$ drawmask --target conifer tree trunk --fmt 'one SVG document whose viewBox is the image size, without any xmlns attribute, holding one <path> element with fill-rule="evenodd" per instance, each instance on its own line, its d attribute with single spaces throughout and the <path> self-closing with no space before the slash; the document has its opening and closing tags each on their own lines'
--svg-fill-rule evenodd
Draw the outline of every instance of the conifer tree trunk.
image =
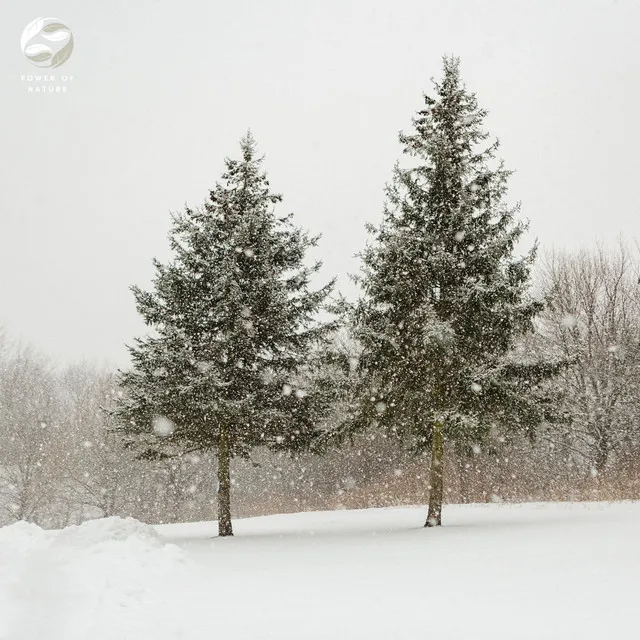
<svg viewBox="0 0 640 640">
<path fill-rule="evenodd" d="M 430 486 L 429 506 L 427 519 L 425 523 L 425 527 L 440 526 L 443 498 L 443 466 L 444 442 L 442 424 L 439 422 L 435 422 L 433 428 L 431 455 Z"/>
<path fill-rule="evenodd" d="M 218 451 L 218 534 L 220 537 L 233 535 L 231 518 L 230 495 L 230 441 L 228 431 L 226 427 L 221 427 Z"/>
</svg>

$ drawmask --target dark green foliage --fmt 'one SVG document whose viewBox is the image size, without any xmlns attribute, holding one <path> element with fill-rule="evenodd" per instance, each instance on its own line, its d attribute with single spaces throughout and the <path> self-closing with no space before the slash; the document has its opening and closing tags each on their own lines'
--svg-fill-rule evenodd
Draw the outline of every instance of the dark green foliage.
<svg viewBox="0 0 640 640">
<path fill-rule="evenodd" d="M 272 193 L 250 134 L 242 140 L 242 159 L 226 161 L 226 171 L 203 207 L 174 215 L 170 239 L 174 259 L 166 265 L 155 261 L 156 272 L 152 292 L 133 287 L 137 308 L 154 334 L 137 340 L 130 351 L 134 368 L 119 375 L 124 395 L 117 412 L 121 430 L 152 457 L 167 451 L 218 449 L 223 435 L 230 456 L 248 456 L 254 446 L 301 449 L 309 446 L 330 400 L 314 383 L 317 355 L 334 325 L 316 320 L 334 283 L 313 291 L 309 282 L 321 264 L 305 265 L 305 252 L 318 241 L 292 225 L 292 216 L 277 217 L 274 212 L 282 197 Z M 176 428 L 153 433 L 153 422 L 157 415 L 170 420 Z"/>
<path fill-rule="evenodd" d="M 358 280 L 364 295 L 354 311 L 354 330 L 362 348 L 361 371 L 363 376 L 357 427 L 380 422 L 419 450 L 430 447 L 434 425 L 441 425 L 445 439 L 480 441 L 494 421 L 532 431 L 541 421 L 553 419 L 553 398 L 545 384 L 557 371 L 560 364 L 533 361 L 525 352 L 514 350 L 521 337 L 531 331 L 542 304 L 528 296 L 530 273 L 536 249 L 517 257 L 515 249 L 527 226 L 517 219 L 518 207 L 505 204 L 509 171 L 495 158 L 498 142 L 489 143 L 482 126 L 486 113 L 460 81 L 458 59 L 445 58 L 443 82 L 435 83 L 435 98 L 425 96 L 425 106 L 413 121 L 413 132 L 399 136 L 410 162 L 396 166 L 381 227 L 370 229 L 372 240 L 362 255 L 363 267 Z"/>
</svg>

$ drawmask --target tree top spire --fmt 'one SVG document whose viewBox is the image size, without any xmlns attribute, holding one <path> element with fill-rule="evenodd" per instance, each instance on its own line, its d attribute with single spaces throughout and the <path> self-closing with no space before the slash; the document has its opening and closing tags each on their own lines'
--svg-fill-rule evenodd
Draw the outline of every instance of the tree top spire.
<svg viewBox="0 0 640 640">
<path fill-rule="evenodd" d="M 257 142 L 250 128 L 248 128 L 246 132 L 241 139 L 240 144 L 243 155 L 244 162 L 251 162 L 255 157 L 257 149 Z"/>
</svg>

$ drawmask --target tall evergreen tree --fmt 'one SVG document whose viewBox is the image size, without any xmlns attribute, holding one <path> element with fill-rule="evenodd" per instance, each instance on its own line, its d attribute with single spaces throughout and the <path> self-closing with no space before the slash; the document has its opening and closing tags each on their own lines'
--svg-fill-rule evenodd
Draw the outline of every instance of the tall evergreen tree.
<svg viewBox="0 0 640 640">
<path fill-rule="evenodd" d="M 233 456 L 248 456 L 253 447 L 301 448 L 310 444 L 326 405 L 327 395 L 314 387 L 312 375 L 316 356 L 333 326 L 319 321 L 316 315 L 323 309 L 334 283 L 313 291 L 309 282 L 321 263 L 305 266 L 305 252 L 318 241 L 293 225 L 291 215 L 277 217 L 273 211 L 282 197 L 272 192 L 250 133 L 241 141 L 242 159 L 226 161 L 226 171 L 203 207 L 174 215 L 169 244 L 175 257 L 166 265 L 154 260 L 156 273 L 152 292 L 132 287 L 138 311 L 155 333 L 137 340 L 130 350 L 133 368 L 119 375 L 124 395 L 115 412 L 122 432 L 150 458 L 197 450 L 215 450 L 218 458 L 218 512 L 219 536 L 232 535 L 230 496 L 230 464 Z"/>
<path fill-rule="evenodd" d="M 361 369 L 363 377 L 356 427 L 380 422 L 419 451 L 431 450 L 430 502 L 426 526 L 440 525 L 443 496 L 443 458 L 446 440 L 479 442 L 496 421 L 532 431 L 540 421 L 553 419 L 553 396 L 543 383 L 558 370 L 559 364 L 532 361 L 515 350 L 519 337 L 532 330 L 532 322 L 543 306 L 527 294 L 535 248 L 522 257 L 515 256 L 515 247 L 527 226 L 516 218 L 519 209 L 505 203 L 509 171 L 495 158 L 498 142 L 489 143 L 482 127 L 486 114 L 461 81 L 457 58 L 444 58 L 444 79 L 435 85 L 435 97 L 425 96 L 425 106 L 413 120 L 413 132 L 399 135 L 410 166 L 397 165 L 389 188 L 381 227 L 368 229 L 373 238 L 362 255 L 363 267 L 358 279 L 363 293 L 354 313 L 355 333 L 362 346 Z"/>
</svg>

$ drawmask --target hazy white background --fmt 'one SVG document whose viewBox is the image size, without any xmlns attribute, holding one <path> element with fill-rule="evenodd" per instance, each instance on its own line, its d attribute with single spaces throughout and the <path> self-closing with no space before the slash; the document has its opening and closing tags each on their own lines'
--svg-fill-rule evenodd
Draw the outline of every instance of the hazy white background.
<svg viewBox="0 0 640 640">
<path fill-rule="evenodd" d="M 0 324 L 65 362 L 88 357 L 123 366 L 128 361 L 123 344 L 143 330 L 127 285 L 149 283 L 152 257 L 166 258 L 169 211 L 202 202 L 222 169 L 224 156 L 237 154 L 237 139 L 251 126 L 264 154 L 273 186 L 285 194 L 284 211 L 294 211 L 300 224 L 323 235 L 320 249 L 327 277 L 356 270 L 354 255 L 365 243 L 364 222 L 379 220 L 383 187 L 400 152 L 397 130 L 407 128 L 432 75 L 438 77 L 443 53 L 460 54 L 464 78 L 490 113 L 488 127 L 502 142 L 502 156 L 517 172 L 511 183 L 512 199 L 523 201 L 523 212 L 544 247 L 576 247 L 619 236 L 640 237 L 638 178 L 640 71 L 640 1 L 433 1 L 423 0 L 225 1 L 112 0 L 102 3 L 72 0 L 2 2 L 0 46 Z M 23 58 L 19 41 L 24 26 L 38 16 L 56 16 L 71 27 L 76 41 L 72 58 L 56 72 L 75 75 L 67 94 L 29 94 L 19 76 L 40 71 Z M 353 291 L 341 274 L 344 291 Z"/>
</svg>

